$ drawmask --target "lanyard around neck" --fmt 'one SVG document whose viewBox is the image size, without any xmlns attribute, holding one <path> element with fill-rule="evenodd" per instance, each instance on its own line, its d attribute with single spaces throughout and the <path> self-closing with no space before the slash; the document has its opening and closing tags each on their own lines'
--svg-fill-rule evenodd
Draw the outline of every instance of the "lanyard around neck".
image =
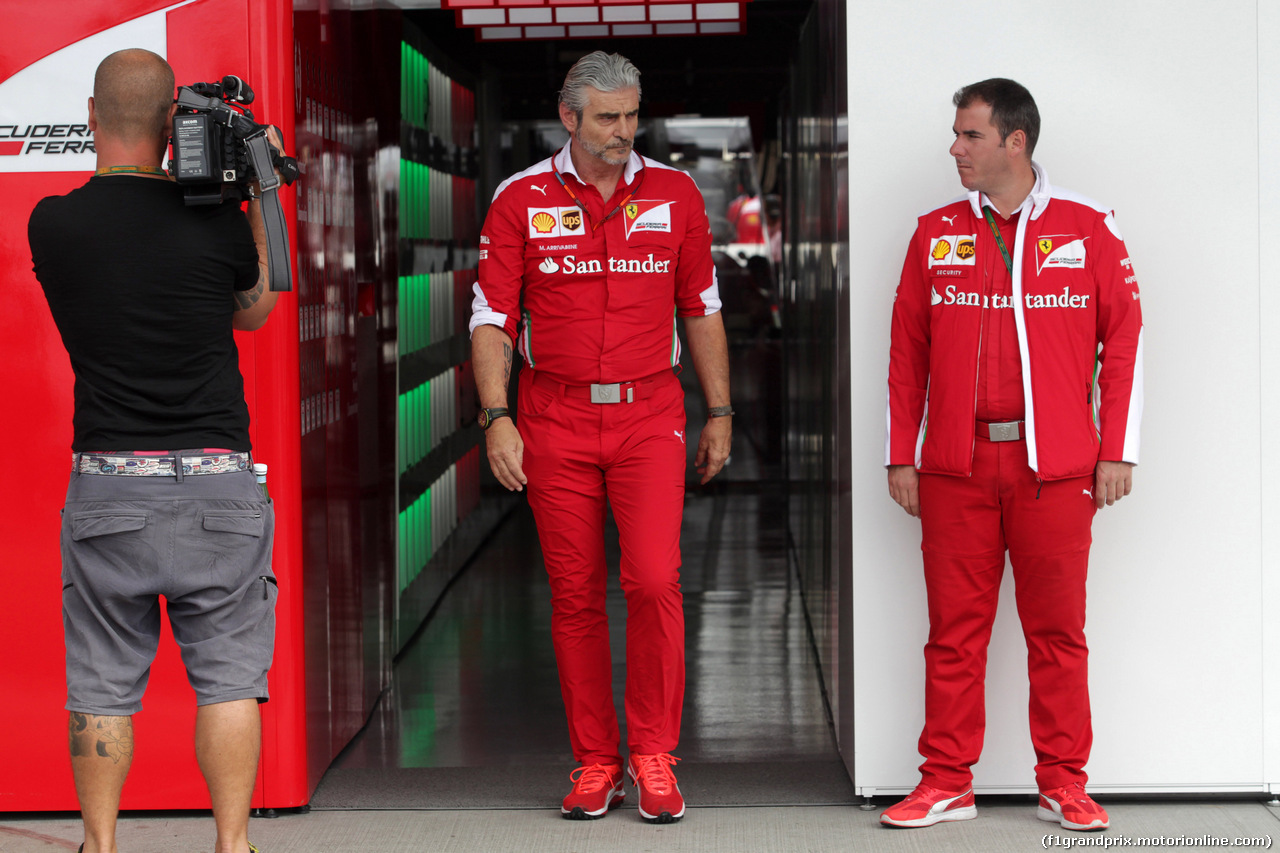
<svg viewBox="0 0 1280 853">
<path fill-rule="evenodd" d="M 1013 266 L 1010 254 L 1003 240 L 997 225 L 992 215 L 990 206 L 984 206 L 983 210 L 986 220 L 989 225 L 1005 263 L 1007 270 L 1012 278 L 1013 273 Z"/>
<path fill-rule="evenodd" d="M 113 174 L 143 174 L 170 177 L 164 169 L 157 167 L 137 165 L 118 165 L 113 166 L 98 168 L 95 173 L 96 176 Z"/>
<path fill-rule="evenodd" d="M 587 222 L 591 224 L 591 229 L 593 233 L 621 210 L 631 199 L 641 186 L 644 174 L 644 169 L 638 170 L 636 184 L 618 204 L 597 223 L 593 222 L 588 210 L 558 170 L 553 163 L 553 173 L 556 179 L 572 200 L 581 210 Z"/>
</svg>

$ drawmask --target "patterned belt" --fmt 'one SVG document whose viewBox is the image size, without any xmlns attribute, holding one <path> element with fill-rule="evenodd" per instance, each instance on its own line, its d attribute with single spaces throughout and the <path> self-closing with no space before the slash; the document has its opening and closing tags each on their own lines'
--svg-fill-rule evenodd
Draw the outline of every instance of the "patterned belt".
<svg viewBox="0 0 1280 853">
<path fill-rule="evenodd" d="M 83 474 L 96 474 L 138 476 L 176 476 L 175 465 L 179 463 L 182 475 L 220 474 L 248 470 L 251 465 L 251 454 L 247 452 L 229 452 L 220 454 L 144 455 L 121 455 L 86 453 L 72 453 L 73 470 Z"/>
</svg>

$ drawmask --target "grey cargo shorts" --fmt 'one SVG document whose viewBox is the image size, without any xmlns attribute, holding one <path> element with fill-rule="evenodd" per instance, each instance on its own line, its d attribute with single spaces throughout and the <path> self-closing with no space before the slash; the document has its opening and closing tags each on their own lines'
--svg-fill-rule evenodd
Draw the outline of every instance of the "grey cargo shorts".
<svg viewBox="0 0 1280 853">
<path fill-rule="evenodd" d="M 161 623 L 159 597 L 163 595 L 171 626 L 199 706 L 248 698 L 267 701 L 267 673 L 273 658 L 277 581 L 271 569 L 274 511 L 257 485 L 252 470 L 184 477 L 71 474 L 61 527 L 63 606 L 68 694 L 66 710 L 99 715 L 129 715 L 139 711 L 158 643 Z"/>
</svg>

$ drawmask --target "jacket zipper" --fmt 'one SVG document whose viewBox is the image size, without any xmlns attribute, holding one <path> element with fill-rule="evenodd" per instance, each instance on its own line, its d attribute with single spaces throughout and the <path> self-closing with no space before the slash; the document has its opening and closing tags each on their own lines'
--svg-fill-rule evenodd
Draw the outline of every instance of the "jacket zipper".
<svg viewBox="0 0 1280 853">
<path fill-rule="evenodd" d="M 984 277 L 982 289 L 982 305 L 980 309 L 979 333 L 977 339 L 975 366 L 974 391 L 971 424 L 971 449 L 969 478 L 973 476 L 973 460 L 976 449 L 976 406 L 979 389 L 979 378 L 981 374 L 982 343 L 984 335 L 985 324 L 988 308 L 984 307 L 990 304 L 990 297 L 993 286 L 993 277 L 989 272 L 984 262 Z"/>
</svg>

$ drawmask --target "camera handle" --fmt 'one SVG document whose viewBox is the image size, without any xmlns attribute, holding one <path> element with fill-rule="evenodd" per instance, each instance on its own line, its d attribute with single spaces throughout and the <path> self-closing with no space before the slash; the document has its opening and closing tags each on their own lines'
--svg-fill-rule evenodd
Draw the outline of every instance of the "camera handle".
<svg viewBox="0 0 1280 853">
<path fill-rule="evenodd" d="M 254 172 L 259 181 L 261 210 L 268 249 L 268 274 L 269 288 L 273 291 L 289 291 L 293 289 L 287 226 L 278 196 L 281 179 L 276 173 L 265 127 L 257 125 L 250 117 L 231 109 L 217 98 L 199 94 L 190 87 L 179 87 L 175 101 L 179 108 L 208 112 L 218 121 L 228 126 L 244 140 Z"/>
<path fill-rule="evenodd" d="M 273 291 L 289 291 L 293 290 L 290 259 L 289 238 L 285 218 L 278 196 L 278 190 L 282 182 L 274 167 L 270 146 L 264 130 L 245 139 L 250 160 L 259 182 L 259 201 L 267 243 L 269 288 Z"/>
</svg>

